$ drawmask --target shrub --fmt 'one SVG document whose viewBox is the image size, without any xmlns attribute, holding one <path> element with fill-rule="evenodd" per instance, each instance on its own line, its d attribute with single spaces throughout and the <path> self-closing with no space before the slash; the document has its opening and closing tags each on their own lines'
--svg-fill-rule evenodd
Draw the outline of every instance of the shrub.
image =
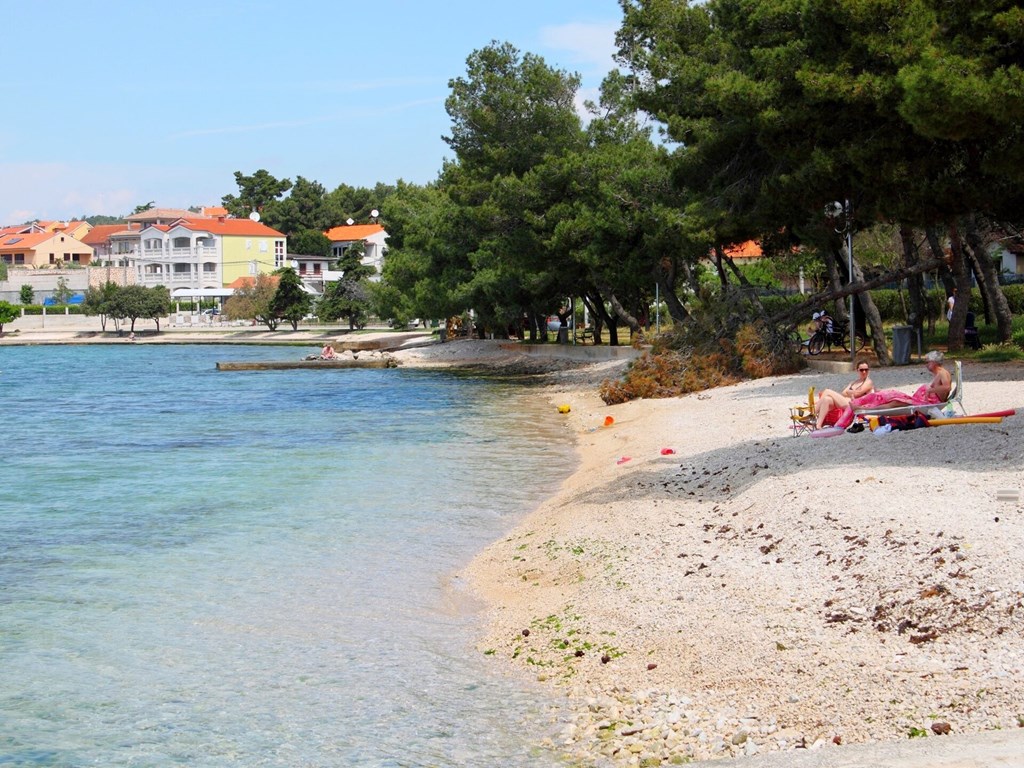
<svg viewBox="0 0 1024 768">
<path fill-rule="evenodd" d="M 739 378 L 730 372 L 730 362 L 732 355 L 724 351 L 709 354 L 687 353 L 671 350 L 655 351 L 650 349 L 632 363 L 622 381 L 603 381 L 599 393 L 606 404 L 612 405 L 640 398 L 662 398 L 673 397 L 718 386 L 735 383 Z"/>
<path fill-rule="evenodd" d="M 716 315 L 714 311 L 698 319 L 694 315 L 683 328 L 665 333 L 653 339 L 651 348 L 631 365 L 621 381 L 604 381 L 599 393 L 606 404 L 615 404 L 638 398 L 659 398 L 672 397 L 735 383 L 739 380 L 795 372 L 804 364 L 789 334 L 782 330 L 769 328 L 760 323 L 746 322 L 730 334 L 728 330 L 737 317 L 731 313 L 735 305 L 726 304 L 723 311 Z"/>
</svg>

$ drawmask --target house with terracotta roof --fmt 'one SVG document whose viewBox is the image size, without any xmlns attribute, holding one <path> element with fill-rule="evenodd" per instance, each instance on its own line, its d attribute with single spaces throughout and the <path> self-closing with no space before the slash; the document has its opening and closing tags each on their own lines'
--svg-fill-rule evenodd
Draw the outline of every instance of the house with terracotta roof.
<svg viewBox="0 0 1024 768">
<path fill-rule="evenodd" d="M 128 257 L 139 249 L 141 226 L 138 224 L 121 223 L 96 225 L 80 240 L 93 247 L 96 262 L 104 261 L 127 262 Z"/>
<path fill-rule="evenodd" d="M 62 232 L 84 242 L 84 238 L 92 228 L 93 225 L 85 221 L 62 221 L 59 220 L 55 221 L 39 221 L 35 223 L 45 231 L 54 232 Z"/>
<path fill-rule="evenodd" d="M 286 238 L 284 234 L 256 221 L 221 216 L 212 218 L 194 217 L 190 215 L 168 223 L 154 223 L 144 226 L 139 233 L 140 246 L 133 260 L 138 283 L 146 286 L 165 285 L 175 296 L 205 296 L 226 295 L 223 290 L 239 277 L 268 273 L 285 265 L 287 255 Z"/>
<path fill-rule="evenodd" d="M 333 260 L 337 261 L 351 246 L 361 247 L 363 251 L 361 263 L 368 266 L 373 266 L 376 271 L 378 277 L 373 279 L 379 279 L 387 246 L 386 241 L 389 235 L 380 224 L 368 224 L 362 225 L 350 224 L 331 228 L 324 233 L 331 242 Z M 340 274 L 334 277 L 328 272 L 325 276 L 325 280 L 340 279 Z"/>
<path fill-rule="evenodd" d="M 46 231 L 35 222 L 34 222 L 29 224 L 15 225 L 9 225 L 0 227 L 0 237 L 11 235 L 32 233 Z"/>
<path fill-rule="evenodd" d="M 14 233 L 0 236 L 0 260 L 9 265 L 30 268 L 52 267 L 71 265 L 85 266 L 91 263 L 94 249 L 70 235 L 59 231 L 35 231 L 22 234 Z"/>
</svg>

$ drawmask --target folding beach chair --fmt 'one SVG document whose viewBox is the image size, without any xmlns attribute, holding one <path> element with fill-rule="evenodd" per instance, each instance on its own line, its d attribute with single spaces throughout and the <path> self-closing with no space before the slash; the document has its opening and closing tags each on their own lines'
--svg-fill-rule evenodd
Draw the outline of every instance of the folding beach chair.
<svg viewBox="0 0 1024 768">
<path fill-rule="evenodd" d="M 855 415 L 864 417 L 873 416 L 907 416 L 919 411 L 926 414 L 935 413 L 942 410 L 947 406 L 958 407 L 963 415 L 967 416 L 966 411 L 962 403 L 963 395 L 962 362 L 958 360 L 954 362 L 954 370 L 950 392 L 945 401 L 936 404 L 887 406 L 876 408 L 855 409 Z"/>
<path fill-rule="evenodd" d="M 815 389 L 813 385 L 808 388 L 808 394 L 807 403 L 803 404 L 799 404 L 790 408 L 790 412 L 792 435 L 795 437 L 801 434 L 813 432 L 816 427 L 815 401 L 814 397 Z"/>
</svg>

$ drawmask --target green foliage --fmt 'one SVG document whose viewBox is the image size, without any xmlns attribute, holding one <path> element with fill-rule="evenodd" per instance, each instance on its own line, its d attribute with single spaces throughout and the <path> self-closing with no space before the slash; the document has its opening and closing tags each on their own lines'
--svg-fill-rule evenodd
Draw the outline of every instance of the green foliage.
<svg viewBox="0 0 1024 768">
<path fill-rule="evenodd" d="M 288 235 L 288 246 L 289 254 L 329 257 L 331 253 L 331 243 L 324 233 L 318 229 L 304 229 Z"/>
<path fill-rule="evenodd" d="M 277 285 L 276 280 L 269 275 L 259 274 L 255 279 L 236 289 L 234 293 L 225 303 L 224 311 L 226 317 L 230 320 L 252 320 L 266 325 L 268 329 L 272 331 L 276 330 L 280 320 L 272 311 L 272 302 L 276 293 Z"/>
<path fill-rule="evenodd" d="M 89 316 L 99 316 L 101 321 L 101 329 L 106 331 L 106 321 L 111 312 L 115 295 L 119 289 L 118 285 L 108 281 L 102 287 L 90 286 L 85 293 L 85 298 L 81 306 L 83 313 Z"/>
<path fill-rule="evenodd" d="M 0 333 L 2 333 L 4 324 L 11 322 L 20 317 L 21 313 L 19 308 L 5 301 L 0 301 Z"/>
<path fill-rule="evenodd" d="M 273 317 L 282 319 L 290 323 L 293 330 L 297 330 L 298 324 L 310 311 L 312 304 L 312 297 L 305 291 L 300 278 L 293 268 L 288 267 L 279 269 L 273 273 L 279 277 L 278 285 L 270 303 L 270 313 Z"/>
<path fill-rule="evenodd" d="M 1014 284 L 1012 285 L 1001 286 L 1003 293 L 1006 298 L 1012 313 L 1016 315 L 1020 315 L 1024 314 L 1024 284 Z"/>
<path fill-rule="evenodd" d="M 170 309 L 170 297 L 169 290 L 163 286 L 149 288 L 139 285 L 129 285 L 125 286 L 116 286 L 107 297 L 100 299 L 102 307 L 106 309 L 106 314 L 114 319 L 130 321 L 130 329 L 133 333 L 135 324 L 139 318 L 153 319 L 157 324 L 158 331 L 160 319 L 168 314 Z"/>
<path fill-rule="evenodd" d="M 227 195 L 222 198 L 222 205 L 234 216 L 240 218 L 248 217 L 252 211 L 260 212 L 267 206 L 279 198 L 292 187 L 292 182 L 288 179 L 277 179 L 264 169 L 260 169 L 250 176 L 245 176 L 239 171 L 234 172 L 234 177 L 239 190 L 239 196 Z"/>
<path fill-rule="evenodd" d="M 54 302 L 59 305 L 67 304 L 74 292 L 68 287 L 67 280 L 64 276 L 58 276 L 56 283 L 56 287 L 53 293 Z"/>
<path fill-rule="evenodd" d="M 0 281 L 6 281 L 8 278 L 8 267 L 6 263 L 0 260 Z"/>
<path fill-rule="evenodd" d="M 289 238 L 301 232 L 312 230 L 322 233 L 330 224 L 330 215 L 326 200 L 326 190 L 320 183 L 298 176 L 288 195 L 280 201 L 275 196 L 264 201 L 261 208 L 263 220 L 267 225 L 285 233 Z M 288 181 L 286 180 L 275 185 L 269 183 L 266 190 L 262 192 L 252 190 L 247 193 L 254 196 L 262 194 L 268 196 Z M 311 254 L 316 253 L 295 248 L 289 242 L 289 250 L 301 254 Z"/>
<path fill-rule="evenodd" d="M 363 326 L 371 305 L 371 297 L 368 280 L 352 280 L 348 278 L 327 283 L 324 294 L 316 305 L 317 314 L 320 320 L 330 322 L 342 318 L 348 318 L 350 330 Z"/>
<path fill-rule="evenodd" d="M 34 300 L 34 290 L 32 285 L 27 284 L 23 284 L 20 289 L 19 294 L 19 300 L 21 304 L 26 305 L 32 304 Z"/>
<path fill-rule="evenodd" d="M 94 226 L 109 224 L 117 224 L 124 223 L 122 217 L 107 215 L 95 215 L 89 216 L 81 215 L 78 219 L 86 222 Z"/>
<path fill-rule="evenodd" d="M 980 350 L 972 355 L 973 359 L 984 362 L 1007 362 L 1011 361 L 1024 360 L 1024 334 L 1017 334 L 1012 343 L 986 345 Z"/>
</svg>

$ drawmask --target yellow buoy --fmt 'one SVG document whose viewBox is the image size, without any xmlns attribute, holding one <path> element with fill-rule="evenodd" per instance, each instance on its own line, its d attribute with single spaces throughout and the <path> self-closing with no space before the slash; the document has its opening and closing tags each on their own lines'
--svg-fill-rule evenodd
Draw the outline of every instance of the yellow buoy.
<svg viewBox="0 0 1024 768">
<path fill-rule="evenodd" d="M 566 404 L 562 404 L 557 406 L 558 413 L 569 413 L 571 410 L 570 405 Z"/>
</svg>

